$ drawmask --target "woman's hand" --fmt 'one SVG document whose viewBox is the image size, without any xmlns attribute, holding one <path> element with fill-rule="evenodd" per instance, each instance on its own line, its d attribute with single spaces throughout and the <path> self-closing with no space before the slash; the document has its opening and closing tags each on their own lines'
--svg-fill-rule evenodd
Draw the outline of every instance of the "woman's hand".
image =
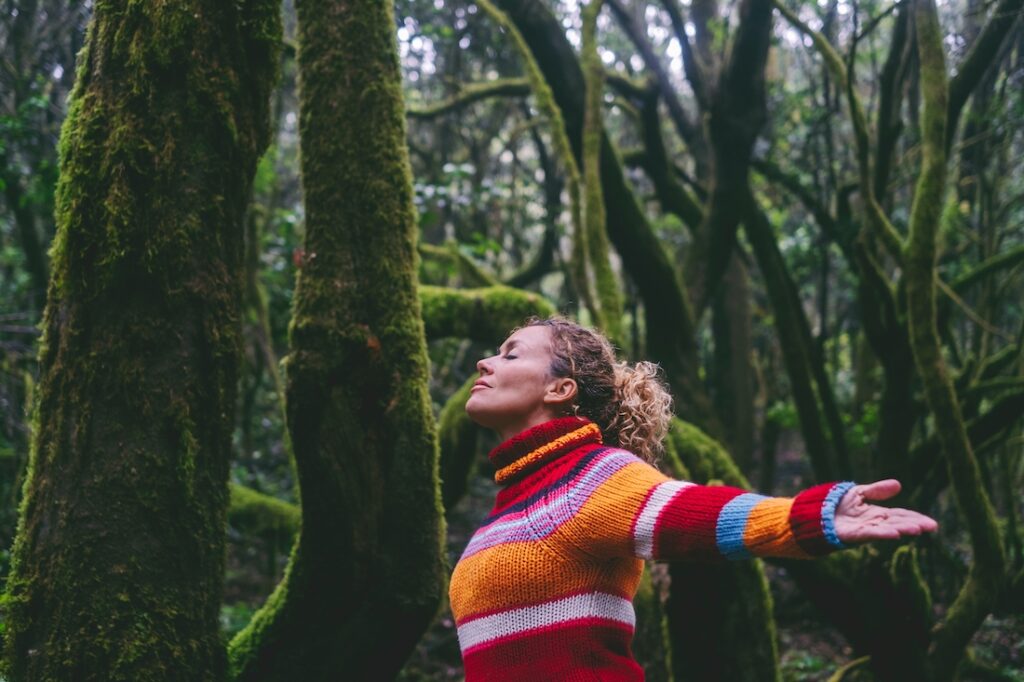
<svg viewBox="0 0 1024 682">
<path fill-rule="evenodd" d="M 896 479 L 887 479 L 868 484 L 855 486 L 846 492 L 837 506 L 834 519 L 834 525 L 837 537 L 844 543 L 853 543 L 880 540 L 898 539 L 907 535 L 917 535 L 937 530 L 938 525 L 935 520 L 923 514 L 906 509 L 881 507 L 868 502 L 888 499 L 898 494 L 902 486 Z"/>
</svg>

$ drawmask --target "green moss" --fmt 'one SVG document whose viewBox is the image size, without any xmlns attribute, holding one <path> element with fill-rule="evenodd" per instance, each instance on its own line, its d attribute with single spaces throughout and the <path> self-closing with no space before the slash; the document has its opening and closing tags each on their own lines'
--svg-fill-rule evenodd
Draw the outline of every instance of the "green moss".
<svg viewBox="0 0 1024 682">
<path fill-rule="evenodd" d="M 644 669 L 644 679 L 648 682 L 669 682 L 673 680 L 668 625 L 660 600 L 660 596 L 651 576 L 651 568 L 649 564 L 645 568 L 633 602 L 636 615 L 636 627 L 632 647 L 636 659 Z M 660 572 L 664 575 L 664 568 L 657 568 Z"/>
<path fill-rule="evenodd" d="M 263 535 L 267 533 L 276 533 L 290 538 L 297 534 L 301 523 L 301 513 L 298 506 L 240 485 L 232 484 L 230 488 L 230 504 L 227 515 L 229 523 L 243 533 L 254 535 Z"/>
<path fill-rule="evenodd" d="M 459 289 L 425 286 L 419 288 L 420 297 L 427 338 L 432 339 L 448 337 L 466 338 L 496 346 L 516 327 L 520 325 L 530 316 L 546 317 L 555 313 L 555 307 L 539 294 L 499 285 L 480 289 Z"/>
<path fill-rule="evenodd" d="M 468 480 L 472 473 L 478 452 L 478 444 L 481 428 L 470 419 L 465 410 L 465 405 L 469 398 L 471 389 L 477 378 L 474 374 L 449 398 L 440 412 L 438 420 L 438 432 L 440 447 L 440 474 L 442 489 L 442 502 L 445 509 L 449 510 L 462 498 L 468 486 Z"/>
<path fill-rule="evenodd" d="M 678 418 L 673 418 L 666 441 L 667 460 L 672 475 L 702 483 L 717 479 L 727 485 L 749 489 L 750 485 L 734 463 L 724 447 L 697 427 Z M 676 460 L 684 468 L 676 469 Z"/>
</svg>

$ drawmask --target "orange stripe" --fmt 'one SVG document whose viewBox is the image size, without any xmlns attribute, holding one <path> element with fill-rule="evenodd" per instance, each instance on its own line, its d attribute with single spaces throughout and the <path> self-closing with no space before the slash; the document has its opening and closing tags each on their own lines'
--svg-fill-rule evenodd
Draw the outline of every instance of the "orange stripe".
<svg viewBox="0 0 1024 682">
<path fill-rule="evenodd" d="M 632 530 L 633 522 L 647 498 L 651 488 L 669 479 L 648 464 L 637 461 L 627 465 L 608 478 L 583 504 L 578 513 L 564 523 L 550 536 L 554 542 L 564 542 L 599 556 L 632 556 L 634 552 Z"/>
<path fill-rule="evenodd" d="M 457 564 L 450 583 L 449 596 L 453 614 L 460 621 L 475 615 L 540 603 L 576 593 L 598 591 L 630 598 L 636 591 L 643 565 L 642 561 L 631 559 L 600 564 L 590 563 L 585 564 L 559 557 L 552 553 L 557 545 L 551 545 L 546 542 L 507 543 L 483 550 Z"/>
<path fill-rule="evenodd" d="M 543 459 L 554 450 L 561 448 L 572 442 L 594 434 L 600 435 L 599 427 L 595 424 L 589 423 L 534 450 L 512 463 L 500 469 L 495 475 L 495 481 L 500 484 L 513 477 L 524 469 Z"/>
<path fill-rule="evenodd" d="M 751 553 L 757 556 L 772 556 L 802 558 L 809 556 L 798 545 L 789 525 L 789 515 L 793 500 L 786 498 L 770 498 L 756 504 L 750 511 L 744 535 L 744 544 Z"/>
</svg>

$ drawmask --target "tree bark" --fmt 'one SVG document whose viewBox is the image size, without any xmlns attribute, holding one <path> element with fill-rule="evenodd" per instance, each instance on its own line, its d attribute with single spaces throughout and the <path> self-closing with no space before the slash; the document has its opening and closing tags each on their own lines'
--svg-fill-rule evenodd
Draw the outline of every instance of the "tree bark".
<svg viewBox="0 0 1024 682">
<path fill-rule="evenodd" d="M 991 609 L 1003 586 L 1005 555 L 992 508 L 982 483 L 978 466 L 965 428 L 956 394 L 948 375 L 937 332 L 935 306 L 937 237 L 946 179 L 946 136 L 948 93 L 941 32 L 934 0 L 914 0 L 914 17 L 917 30 L 923 107 L 921 115 L 922 143 L 922 164 L 910 216 L 909 235 L 905 254 L 908 322 L 914 359 L 948 467 L 956 500 L 965 518 L 975 556 L 970 575 L 935 632 L 928 658 L 931 676 L 936 680 L 951 680 L 971 636 Z"/>
<path fill-rule="evenodd" d="M 288 420 L 301 487 L 302 527 L 284 580 L 231 646 L 232 676 L 240 680 L 388 679 L 396 674 L 436 612 L 443 591 L 442 518 L 437 477 L 437 440 L 427 392 L 427 357 L 416 287 L 416 229 L 391 2 L 299 1 L 298 6 L 302 170 L 307 220 L 306 259 L 297 282 L 287 372 Z"/>
<path fill-rule="evenodd" d="M 28 479 L 8 590 L 6 676 L 19 680 L 220 680 L 227 666 L 218 623 L 224 562 L 224 528 L 239 348 L 242 240 L 245 205 L 258 156 L 266 144 L 269 96 L 276 69 L 280 30 L 277 4 L 264 0 L 224 3 L 207 0 L 186 0 L 173 4 L 97 3 L 61 139 L 61 176 L 57 191 L 57 225 L 40 357 L 41 372 Z"/>
<path fill-rule="evenodd" d="M 750 305 L 750 286 L 746 267 L 738 253 L 734 253 L 712 307 L 712 327 L 714 338 L 714 400 L 719 419 L 726 428 L 729 451 L 742 472 L 749 474 L 753 461 L 755 421 L 754 408 L 754 389 Z"/>
</svg>

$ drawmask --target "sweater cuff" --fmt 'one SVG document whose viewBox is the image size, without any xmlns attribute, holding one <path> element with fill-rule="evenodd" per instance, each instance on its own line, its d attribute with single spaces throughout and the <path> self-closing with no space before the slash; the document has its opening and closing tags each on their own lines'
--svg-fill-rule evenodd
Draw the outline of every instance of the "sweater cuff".
<svg viewBox="0 0 1024 682">
<path fill-rule="evenodd" d="M 835 516 L 836 510 L 842 498 L 855 484 L 854 482 L 846 481 L 835 484 L 827 494 L 822 507 L 822 524 L 825 537 L 834 548 L 841 549 L 849 547 L 840 540 L 835 530 Z"/>
<path fill-rule="evenodd" d="M 837 506 L 847 491 L 855 485 L 852 481 L 822 484 L 808 489 L 798 494 L 794 500 L 790 513 L 790 524 L 797 542 L 804 551 L 813 556 L 820 556 L 835 550 L 848 547 L 838 537 L 835 530 L 835 515 Z"/>
</svg>

